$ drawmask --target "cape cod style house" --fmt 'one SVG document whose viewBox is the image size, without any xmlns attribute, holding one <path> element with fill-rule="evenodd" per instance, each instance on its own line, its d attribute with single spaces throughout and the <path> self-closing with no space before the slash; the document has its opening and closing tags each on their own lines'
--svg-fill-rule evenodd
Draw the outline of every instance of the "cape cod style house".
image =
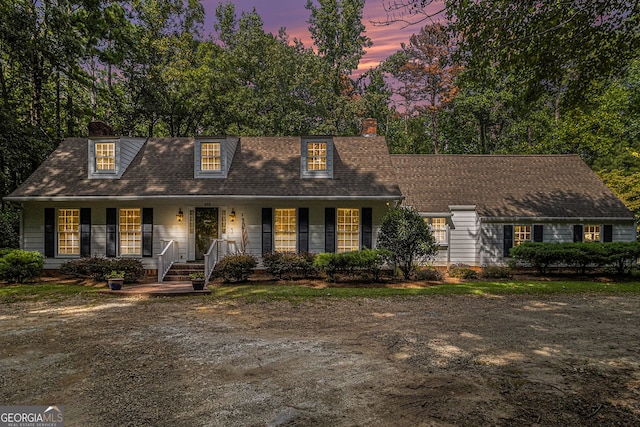
<svg viewBox="0 0 640 427">
<path fill-rule="evenodd" d="M 69 259 L 85 256 L 140 257 L 147 270 L 157 273 L 160 282 L 173 263 L 204 259 L 207 274 L 221 256 L 241 250 L 257 255 L 275 251 L 341 252 L 376 247 L 376 237 L 382 218 L 390 207 L 402 203 L 413 206 L 428 220 L 441 247 L 436 264 L 462 263 L 478 266 L 504 263 L 510 247 L 527 240 L 556 242 L 578 240 L 615 241 L 635 241 L 635 217 L 578 156 L 512 156 L 390 155 L 384 137 L 375 136 L 375 126 L 358 137 L 250 137 L 140 138 L 105 136 L 66 139 L 19 188 L 4 199 L 22 205 L 20 245 L 24 250 L 39 251 L 45 256 L 45 269 L 55 269 Z"/>
</svg>

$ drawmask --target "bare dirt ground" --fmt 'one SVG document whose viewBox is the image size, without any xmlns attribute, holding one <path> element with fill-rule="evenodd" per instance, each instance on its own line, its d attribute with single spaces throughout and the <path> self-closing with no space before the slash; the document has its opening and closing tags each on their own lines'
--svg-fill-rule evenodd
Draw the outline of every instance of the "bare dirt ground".
<svg viewBox="0 0 640 427">
<path fill-rule="evenodd" d="M 461 296 L 366 299 L 338 299 L 329 297 L 295 305 L 287 302 L 223 303 L 202 297 L 145 299 L 141 298 L 75 297 L 57 301 L 22 302 L 0 305 L 0 405 L 64 405 L 66 426 L 500 426 L 640 425 L 640 296 L 567 295 L 538 297 L 526 296 L 486 297 Z"/>
</svg>

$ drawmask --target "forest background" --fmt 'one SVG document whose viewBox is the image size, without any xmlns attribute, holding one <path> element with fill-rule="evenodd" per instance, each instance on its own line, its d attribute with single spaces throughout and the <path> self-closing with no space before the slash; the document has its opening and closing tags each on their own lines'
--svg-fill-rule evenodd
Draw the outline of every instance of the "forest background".
<svg viewBox="0 0 640 427">
<path fill-rule="evenodd" d="M 363 21 L 364 0 L 306 0 L 311 47 L 281 30 L 278 34 L 266 33 L 260 16 L 255 11 L 238 14 L 232 2 L 218 4 L 212 29 L 204 29 L 205 11 L 197 0 L 70 1 L 66 0 L 0 0 L 0 197 L 8 195 L 67 137 L 86 136 L 89 121 L 104 120 L 119 134 L 145 137 L 211 135 L 264 136 L 329 134 L 357 135 L 363 118 L 377 118 L 379 134 L 386 137 L 391 153 L 484 154 L 579 154 L 640 219 L 640 2 L 624 0 L 511 1 L 495 0 L 397 0 L 386 4 L 387 18 L 376 22 Z M 414 35 L 378 67 L 357 71 L 359 62 L 372 43 L 365 33 L 366 25 L 385 25 L 396 22 L 415 27 Z M 2 201 L 0 216 L 0 248 L 18 245 L 18 207 Z M 442 3 L 442 9 L 432 13 L 434 3 Z"/>
</svg>

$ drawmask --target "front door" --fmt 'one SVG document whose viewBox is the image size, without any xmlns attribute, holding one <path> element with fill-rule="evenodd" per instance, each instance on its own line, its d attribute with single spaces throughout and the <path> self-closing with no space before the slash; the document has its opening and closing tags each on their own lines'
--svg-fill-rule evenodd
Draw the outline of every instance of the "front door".
<svg viewBox="0 0 640 427">
<path fill-rule="evenodd" d="M 205 255 L 214 239 L 218 239 L 218 208 L 195 208 L 195 256 L 196 260 L 203 260 Z"/>
</svg>

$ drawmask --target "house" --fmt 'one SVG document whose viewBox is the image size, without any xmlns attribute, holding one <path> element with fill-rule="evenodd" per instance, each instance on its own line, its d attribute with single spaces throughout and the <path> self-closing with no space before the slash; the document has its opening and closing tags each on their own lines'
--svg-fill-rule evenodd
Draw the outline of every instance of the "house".
<svg viewBox="0 0 640 427">
<path fill-rule="evenodd" d="M 435 236 L 441 244 L 436 264 L 466 264 L 472 266 L 498 265 L 506 263 L 510 248 L 526 241 L 545 242 L 569 242 L 590 241 L 603 242 L 636 240 L 636 226 L 633 215 L 578 155 L 392 155 L 391 160 L 397 172 L 398 182 L 406 204 L 414 207 L 431 224 Z"/>
<path fill-rule="evenodd" d="M 373 130 L 364 130 L 359 137 L 259 137 L 131 138 L 96 134 L 86 138 L 67 138 L 20 187 L 4 199 L 21 205 L 21 248 L 43 253 L 46 269 L 55 269 L 68 260 L 84 256 L 128 257 L 141 258 L 146 269 L 162 279 L 174 262 L 203 260 L 207 274 L 221 256 L 241 250 L 257 255 L 275 251 L 341 252 L 376 247 L 377 232 L 388 207 L 403 203 L 413 206 L 428 220 L 441 247 L 437 264 L 463 263 L 475 266 L 504 263 L 509 248 L 526 240 L 545 241 L 597 240 L 602 241 L 635 241 L 634 216 L 578 156 L 470 156 L 390 155 L 384 137 L 375 136 L 375 122 Z"/>
</svg>

